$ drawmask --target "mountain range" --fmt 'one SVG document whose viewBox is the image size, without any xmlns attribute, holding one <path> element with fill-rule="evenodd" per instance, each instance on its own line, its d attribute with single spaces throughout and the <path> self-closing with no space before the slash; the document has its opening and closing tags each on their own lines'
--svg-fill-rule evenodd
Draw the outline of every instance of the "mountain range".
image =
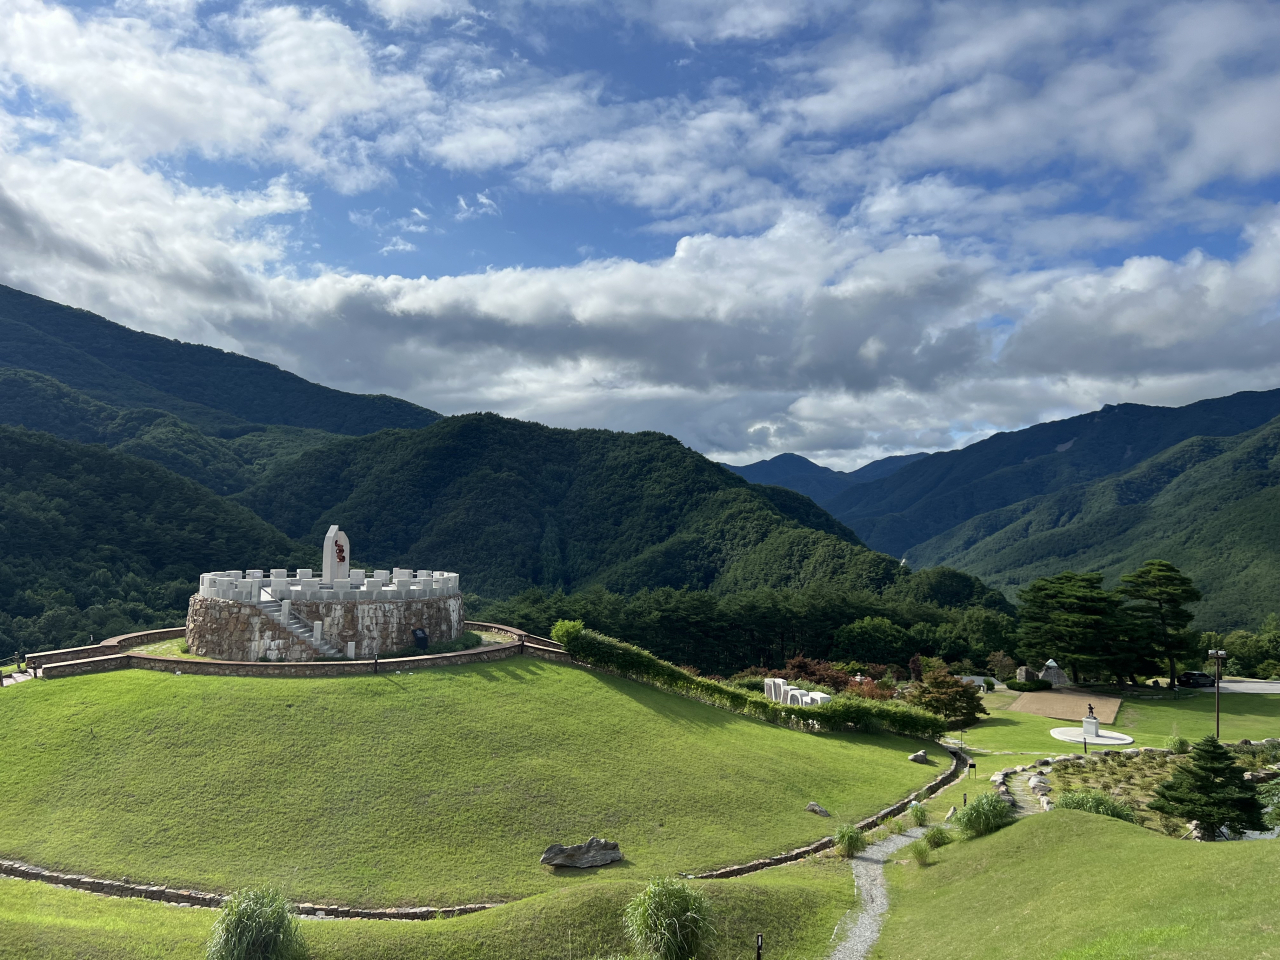
<svg viewBox="0 0 1280 960">
<path fill-rule="evenodd" d="M 95 576 L 118 621 L 160 617 L 198 567 L 239 567 L 313 556 L 327 525 L 340 522 L 353 539 L 359 563 L 457 569 L 467 589 L 496 599 L 529 590 L 602 588 L 620 595 L 670 586 L 717 593 L 819 586 L 912 598 L 913 603 L 948 605 L 912 568 L 952 567 L 964 572 L 956 603 L 978 603 L 991 584 L 1011 599 L 1032 578 L 1069 569 L 1102 571 L 1110 580 L 1152 556 L 1170 560 L 1192 574 L 1205 593 L 1198 626 L 1251 626 L 1276 607 L 1275 488 L 1280 486 L 1280 391 L 1242 393 L 1174 408 L 1126 404 L 986 438 L 961 450 L 887 458 L 845 474 L 789 453 L 747 466 L 721 466 L 663 434 L 557 429 L 487 414 L 448 417 L 393 397 L 344 394 L 251 358 L 134 331 L 100 317 L 0 286 L 0 423 L 11 425 L 0 448 L 7 497 L 0 530 L 10 544 L 40 539 L 41 552 L 11 548 L 0 570 L 0 635 L 5 616 L 37 621 L 61 607 L 83 609 L 75 583 Z M 170 559 L 178 516 L 168 507 L 186 496 L 206 540 L 185 566 Z M 158 491 L 155 514 L 109 477 Z M 96 526 L 77 496 L 134 527 Z M 65 583 L 58 564 L 78 573 Z"/>
</svg>

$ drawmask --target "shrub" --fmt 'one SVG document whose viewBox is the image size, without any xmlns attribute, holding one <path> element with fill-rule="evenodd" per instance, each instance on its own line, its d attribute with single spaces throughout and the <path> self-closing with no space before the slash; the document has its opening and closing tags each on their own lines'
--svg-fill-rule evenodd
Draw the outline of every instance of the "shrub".
<svg viewBox="0 0 1280 960">
<path fill-rule="evenodd" d="M 1136 822 L 1135 812 L 1129 805 L 1118 800 L 1101 791 L 1087 789 L 1063 792 L 1054 804 L 1057 808 L 1081 810 L 1099 815 L 1111 817 L 1132 823 Z"/>
<path fill-rule="evenodd" d="M 1052 689 L 1052 683 L 1048 681 L 1039 679 L 1025 681 L 1011 680 L 1006 681 L 1006 685 L 1008 689 L 1020 692 L 1034 692 Z"/>
<path fill-rule="evenodd" d="M 840 855 L 846 859 L 851 858 L 864 851 L 869 844 L 867 834 L 855 824 L 841 824 L 837 830 L 835 838 L 836 842 L 835 846 Z"/>
<path fill-rule="evenodd" d="M 709 944 L 714 934 L 708 902 L 702 892 L 675 878 L 662 878 L 652 882 L 626 906 L 625 927 L 636 953 L 659 960 L 690 960 L 699 956 Z"/>
<path fill-rule="evenodd" d="M 980 794 L 956 814 L 955 822 L 967 840 L 990 834 L 1010 824 L 1016 819 L 1014 814 L 1007 803 L 994 793 Z"/>
<path fill-rule="evenodd" d="M 207 960 L 300 960 L 308 955 L 294 907 L 277 888 L 237 890 L 224 904 L 214 924 L 206 945 Z"/>
<path fill-rule="evenodd" d="M 913 858 L 918 865 L 922 867 L 929 866 L 932 862 L 932 850 L 934 849 L 922 840 L 916 840 L 909 844 L 904 848 L 908 854 Z"/>
<path fill-rule="evenodd" d="M 922 838 L 923 842 L 935 849 L 945 845 L 951 843 L 953 839 L 949 831 L 939 825 L 935 825 L 928 829 Z"/>
<path fill-rule="evenodd" d="M 900 835 L 906 832 L 907 828 L 905 824 L 899 819 L 895 818 L 891 818 L 884 823 L 884 827 L 890 835 Z"/>
<path fill-rule="evenodd" d="M 923 827 L 928 824 L 929 814 L 927 809 L 924 805 L 917 803 L 913 803 L 909 808 L 908 813 L 915 826 L 919 827 Z"/>
<path fill-rule="evenodd" d="M 738 713 L 774 723 L 811 725 L 828 730 L 854 729 L 863 732 L 887 732 L 936 740 L 947 726 L 942 718 L 923 709 L 898 702 L 877 701 L 851 696 L 839 696 L 822 706 L 803 707 L 778 704 L 762 696 L 707 678 L 694 677 L 643 649 L 605 636 L 589 629 L 565 629 L 562 633 L 566 651 L 576 660 Z M 553 630 L 553 635 L 567 623 L 570 627 L 578 621 L 560 621 Z"/>
<path fill-rule="evenodd" d="M 944 717 L 955 727 L 968 727 L 977 723 L 978 715 L 990 713 L 979 698 L 976 686 L 952 676 L 944 666 L 927 670 L 922 683 L 913 685 L 908 695 L 909 702 Z M 922 664 L 928 666 L 932 658 L 922 658 Z"/>
<path fill-rule="evenodd" d="M 984 677 L 983 684 L 987 692 L 993 692 L 995 689 L 996 683 L 994 679 L 990 677 Z"/>
<path fill-rule="evenodd" d="M 1165 741 L 1165 747 L 1175 754 L 1187 754 L 1190 750 L 1190 743 L 1186 738 L 1177 735 L 1168 737 Z"/>
<path fill-rule="evenodd" d="M 581 636 L 585 628 L 584 622 L 580 620 L 569 621 L 565 620 L 559 620 L 552 626 L 551 636 L 552 640 L 567 647 Z"/>
</svg>

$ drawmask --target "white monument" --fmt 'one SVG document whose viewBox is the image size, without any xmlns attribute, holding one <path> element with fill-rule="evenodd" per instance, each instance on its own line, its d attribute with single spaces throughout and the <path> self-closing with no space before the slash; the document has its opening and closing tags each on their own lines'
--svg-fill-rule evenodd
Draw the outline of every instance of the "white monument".
<svg viewBox="0 0 1280 960">
<path fill-rule="evenodd" d="M 350 580 L 350 544 L 347 535 L 340 530 L 338 525 L 334 524 L 329 529 L 324 541 L 321 584 L 331 588 L 337 580 Z"/>
</svg>

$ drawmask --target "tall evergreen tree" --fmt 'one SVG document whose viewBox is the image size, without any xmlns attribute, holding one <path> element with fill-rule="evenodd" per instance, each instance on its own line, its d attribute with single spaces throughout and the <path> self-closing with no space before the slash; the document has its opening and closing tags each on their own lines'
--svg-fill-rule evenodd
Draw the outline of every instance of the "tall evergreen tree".
<svg viewBox="0 0 1280 960">
<path fill-rule="evenodd" d="M 1120 598 L 1102 588 L 1102 574 L 1067 572 L 1053 576 L 1037 579 L 1020 592 L 1019 654 L 1024 658 L 1054 659 L 1070 668 L 1073 680 L 1079 682 L 1080 671 L 1106 670 L 1121 676 L 1130 669 L 1124 661 L 1129 657 L 1121 627 Z"/>
<path fill-rule="evenodd" d="M 1255 785 L 1244 779 L 1244 770 L 1215 736 L 1210 735 L 1197 742 L 1193 748 L 1188 762 L 1178 767 L 1170 780 L 1156 788 L 1155 797 L 1147 804 L 1150 809 L 1190 822 L 1196 821 L 1207 839 L 1215 839 L 1219 829 L 1227 827 L 1237 831 L 1267 829 L 1263 817 L 1263 805 L 1258 797 Z"/>
<path fill-rule="evenodd" d="M 1146 561 L 1139 570 L 1121 577 L 1120 595 L 1132 603 L 1125 609 L 1131 621 L 1147 642 L 1149 655 L 1167 663 L 1170 686 L 1175 683 L 1177 660 L 1195 654 L 1198 641 L 1187 629 L 1195 615 L 1184 606 L 1202 600 L 1202 595 L 1189 578 L 1167 561 L 1155 559 Z"/>
</svg>

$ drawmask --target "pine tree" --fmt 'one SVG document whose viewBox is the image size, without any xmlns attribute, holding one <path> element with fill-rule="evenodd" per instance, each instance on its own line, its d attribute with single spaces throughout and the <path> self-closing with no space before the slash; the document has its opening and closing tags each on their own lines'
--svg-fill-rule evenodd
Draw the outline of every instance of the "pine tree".
<svg viewBox="0 0 1280 960">
<path fill-rule="evenodd" d="M 1187 657 L 1197 651 L 1197 637 L 1186 630 L 1195 616 L 1183 606 L 1201 600 L 1202 595 L 1189 578 L 1167 561 L 1155 559 L 1146 561 L 1139 570 L 1121 577 L 1120 595 L 1134 603 L 1125 610 L 1130 620 L 1147 641 L 1147 655 L 1167 661 L 1170 687 L 1175 685 L 1177 659 Z"/>
<path fill-rule="evenodd" d="M 977 722 L 978 714 L 989 714 L 987 708 L 983 705 L 976 686 L 952 676 L 948 670 L 935 668 L 926 672 L 922 683 L 914 684 L 907 697 L 909 702 L 946 718 L 953 727 L 969 727 Z"/>
<path fill-rule="evenodd" d="M 1073 681 L 1079 682 L 1079 670 L 1106 670 L 1121 676 L 1129 671 L 1128 654 L 1121 632 L 1120 598 L 1102 588 L 1102 574 L 1067 571 L 1056 576 L 1037 579 L 1020 592 L 1020 642 L 1018 653 L 1024 660 L 1053 658 L 1070 669 Z"/>
<path fill-rule="evenodd" d="M 1214 735 L 1203 738 L 1194 745 L 1188 762 L 1178 767 L 1171 779 L 1155 789 L 1155 798 L 1147 804 L 1150 809 L 1189 822 L 1196 821 L 1208 839 L 1214 839 L 1219 829 L 1226 827 L 1236 831 L 1266 829 L 1263 817 L 1263 805 L 1258 798 L 1256 787 L 1244 778 L 1244 770 Z"/>
</svg>

